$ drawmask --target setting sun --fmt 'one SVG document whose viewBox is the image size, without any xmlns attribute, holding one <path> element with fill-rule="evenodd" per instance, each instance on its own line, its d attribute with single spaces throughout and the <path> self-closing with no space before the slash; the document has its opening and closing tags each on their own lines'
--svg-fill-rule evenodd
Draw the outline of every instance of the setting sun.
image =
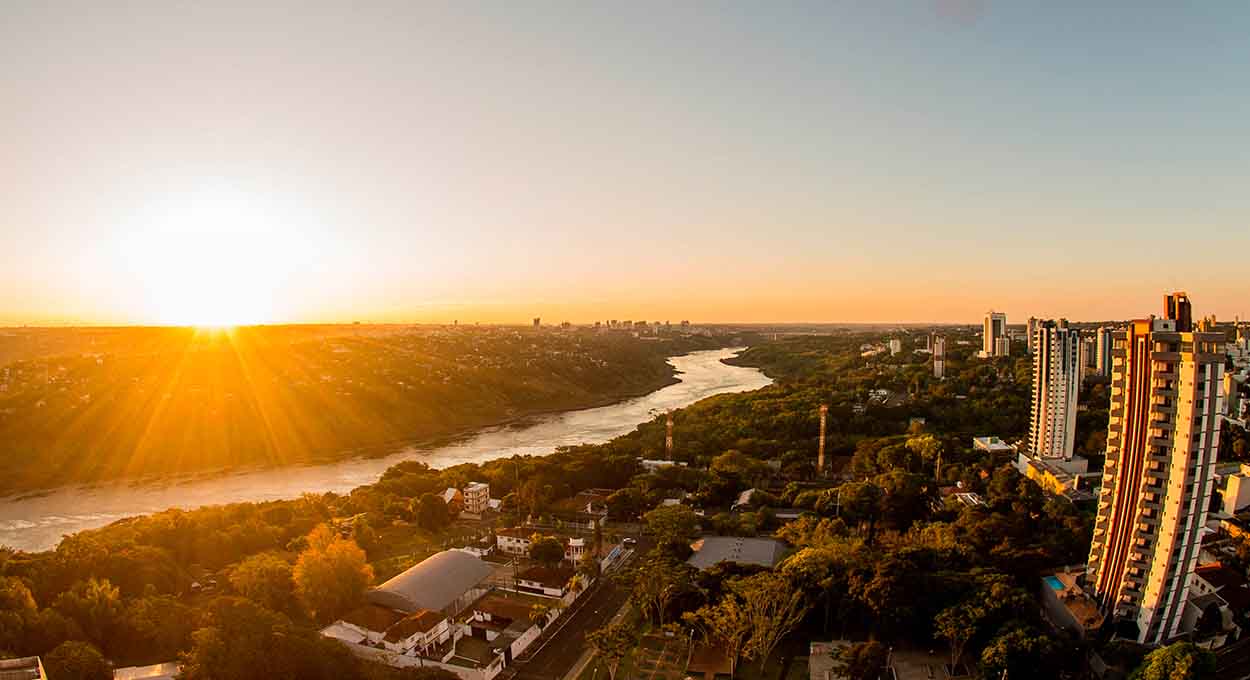
<svg viewBox="0 0 1250 680">
<path fill-rule="evenodd" d="M 158 324 L 218 328 L 272 322 L 281 310 L 288 281 L 306 259 L 299 256 L 308 240 L 287 226 L 289 218 L 236 189 L 210 186 L 147 205 L 125 247 L 124 255 L 142 291 L 141 307 L 143 316 Z"/>
</svg>

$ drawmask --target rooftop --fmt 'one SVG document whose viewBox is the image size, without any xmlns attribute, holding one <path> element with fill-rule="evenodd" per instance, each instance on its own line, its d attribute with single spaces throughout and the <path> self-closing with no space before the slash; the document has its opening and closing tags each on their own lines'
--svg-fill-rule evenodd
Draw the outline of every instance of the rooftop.
<svg viewBox="0 0 1250 680">
<path fill-rule="evenodd" d="M 774 539 L 708 536 L 695 541 L 691 546 L 694 552 L 688 563 L 701 570 L 709 568 L 721 562 L 727 561 L 744 564 L 753 564 L 770 568 L 776 565 L 785 550 L 785 544 Z"/>
<path fill-rule="evenodd" d="M 490 614 L 493 617 L 498 617 L 525 622 L 525 626 L 529 627 L 528 618 L 531 607 L 536 605 L 550 606 L 552 600 L 520 593 L 497 591 L 491 591 L 484 595 L 471 605 L 468 609 Z"/>
<path fill-rule="evenodd" d="M 466 552 L 457 550 L 446 550 L 430 557 L 389 580 L 368 593 L 367 598 L 371 603 L 410 613 L 425 609 L 440 611 L 451 605 L 467 592 L 489 577 L 495 569 L 492 565 Z"/>
<path fill-rule="evenodd" d="M 0 680 L 41 680 L 46 678 L 39 657 L 23 657 L 0 660 Z"/>
<path fill-rule="evenodd" d="M 341 617 L 342 621 L 356 625 L 363 629 L 380 633 L 385 631 L 404 618 L 403 614 L 391 609 L 374 604 L 367 604 L 350 611 Z"/>
<path fill-rule="evenodd" d="M 385 640 L 395 642 L 406 639 L 417 633 L 426 633 L 435 628 L 447 618 L 443 614 L 429 610 L 422 610 L 410 615 L 394 625 L 386 631 Z"/>
<path fill-rule="evenodd" d="M 115 669 L 113 676 L 114 680 L 170 680 L 178 676 L 180 668 L 177 662 L 167 662 L 159 664 Z"/>
<path fill-rule="evenodd" d="M 1245 578 L 1236 571 L 1217 562 L 1197 566 L 1194 573 L 1204 579 L 1214 587 L 1216 591 L 1229 605 L 1230 609 L 1238 612 L 1244 612 L 1250 610 L 1250 585 Z"/>
<path fill-rule="evenodd" d="M 563 588 L 576 571 L 570 568 L 553 568 L 540 565 L 531 567 L 518 574 L 516 579 L 521 580 L 537 582 L 549 588 Z"/>
</svg>

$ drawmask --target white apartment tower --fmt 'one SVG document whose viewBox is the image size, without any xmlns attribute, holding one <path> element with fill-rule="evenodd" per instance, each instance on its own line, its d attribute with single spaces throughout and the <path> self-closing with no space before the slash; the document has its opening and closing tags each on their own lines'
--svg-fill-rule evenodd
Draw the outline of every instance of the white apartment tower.
<svg viewBox="0 0 1250 680">
<path fill-rule="evenodd" d="M 983 333 L 983 346 L 982 357 L 987 357 L 1005 356 L 1009 354 L 1009 340 L 1007 336 L 1007 323 L 1006 314 L 995 312 L 991 310 L 985 315 Z"/>
<path fill-rule="evenodd" d="M 1029 355 L 1033 355 L 1036 351 L 1035 340 L 1037 327 L 1041 320 L 1035 317 L 1029 317 L 1027 324 L 1027 350 Z"/>
<path fill-rule="evenodd" d="M 1077 403 L 1082 371 L 1080 363 L 1080 332 L 1068 327 L 1067 320 L 1043 321 L 1037 324 L 1034 338 L 1033 379 L 1030 438 L 1030 451 L 1034 457 L 1070 460 L 1073 455 L 1075 440 Z"/>
<path fill-rule="evenodd" d="M 938 379 L 944 379 L 945 355 L 945 347 L 946 341 L 944 336 L 934 336 L 932 343 L 933 369 L 933 376 Z"/>
<path fill-rule="evenodd" d="M 1183 292 L 1166 296 L 1166 318 L 1136 321 L 1112 336 L 1111 397 L 1106 461 L 1086 576 L 1087 585 L 1106 613 L 1121 622 L 1135 622 L 1138 643 L 1153 645 L 1166 643 L 1182 634 L 1182 615 L 1187 601 L 1189 577 L 1197 565 L 1218 452 L 1219 421 L 1224 408 L 1222 377 L 1224 362 L 1222 334 L 1193 332 L 1188 298 Z"/>
</svg>

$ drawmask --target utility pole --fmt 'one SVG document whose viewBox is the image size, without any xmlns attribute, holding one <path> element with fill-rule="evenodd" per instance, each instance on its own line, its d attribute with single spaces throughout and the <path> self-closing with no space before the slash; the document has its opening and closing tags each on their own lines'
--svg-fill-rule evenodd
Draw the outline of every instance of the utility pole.
<svg viewBox="0 0 1250 680">
<path fill-rule="evenodd" d="M 824 476 L 825 472 L 825 456 L 826 428 L 828 408 L 828 404 L 822 404 L 819 411 L 820 415 L 820 427 L 818 451 L 817 472 L 817 476 Z"/>
</svg>

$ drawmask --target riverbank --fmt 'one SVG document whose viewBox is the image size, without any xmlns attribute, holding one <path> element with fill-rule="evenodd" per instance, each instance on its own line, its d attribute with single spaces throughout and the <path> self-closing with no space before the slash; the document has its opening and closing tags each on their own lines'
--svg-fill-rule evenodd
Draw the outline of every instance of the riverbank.
<svg viewBox="0 0 1250 680">
<path fill-rule="evenodd" d="M 421 450 L 453 445 L 471 437 L 485 429 L 525 427 L 536 420 L 548 416 L 602 408 L 640 397 L 681 382 L 677 375 L 677 369 L 673 368 L 670 376 L 646 388 L 623 391 L 591 400 L 570 408 L 545 408 L 528 410 L 524 413 L 460 428 L 455 431 L 422 437 L 402 439 L 366 447 L 345 450 L 334 454 L 312 453 L 306 459 L 294 461 L 284 465 L 251 464 L 227 468 L 206 469 L 190 473 L 139 475 L 81 483 L 29 488 L 21 491 L 5 492 L 0 487 L 0 503 L 33 499 L 59 492 L 87 492 L 95 489 L 121 484 L 131 488 L 153 487 L 160 488 L 214 480 L 236 475 L 305 467 L 312 467 L 360 459 L 380 459 L 390 457 L 407 450 Z"/>
<path fill-rule="evenodd" d="M 124 517 L 154 513 L 173 507 L 189 508 L 247 501 L 258 502 L 295 498 L 304 493 L 345 492 L 377 480 L 386 469 L 405 460 L 420 460 L 438 469 L 465 463 L 479 463 L 515 455 L 544 456 L 563 446 L 602 443 L 630 432 L 669 409 L 681 408 L 713 395 L 758 389 L 772 382 L 759 371 L 722 362 L 741 349 L 719 349 L 694 352 L 670 359 L 677 381 L 645 395 L 603 406 L 528 417 L 528 421 L 481 428 L 453 442 L 409 447 L 383 457 L 357 458 L 324 464 L 249 471 L 156 486 L 115 483 L 52 490 L 37 497 L 0 502 L 0 543 L 24 550 L 42 550 L 54 547 L 63 535 L 106 525 Z"/>
<path fill-rule="evenodd" d="M 287 346 L 264 334 L 194 349 L 177 346 L 151 353 L 49 359 L 45 364 L 12 366 L 7 390 L 0 394 L 0 496 L 10 497 L 63 487 L 115 482 L 159 483 L 235 471 L 324 464 L 359 457 L 382 457 L 412 445 L 438 445 L 484 428 L 565 411 L 615 403 L 663 388 L 676 380 L 669 357 L 722 346 L 717 340 L 691 336 L 644 342 L 628 336 L 549 333 L 524 335 L 490 330 L 467 330 L 444 334 L 400 335 L 367 338 L 343 337 Z"/>
</svg>

